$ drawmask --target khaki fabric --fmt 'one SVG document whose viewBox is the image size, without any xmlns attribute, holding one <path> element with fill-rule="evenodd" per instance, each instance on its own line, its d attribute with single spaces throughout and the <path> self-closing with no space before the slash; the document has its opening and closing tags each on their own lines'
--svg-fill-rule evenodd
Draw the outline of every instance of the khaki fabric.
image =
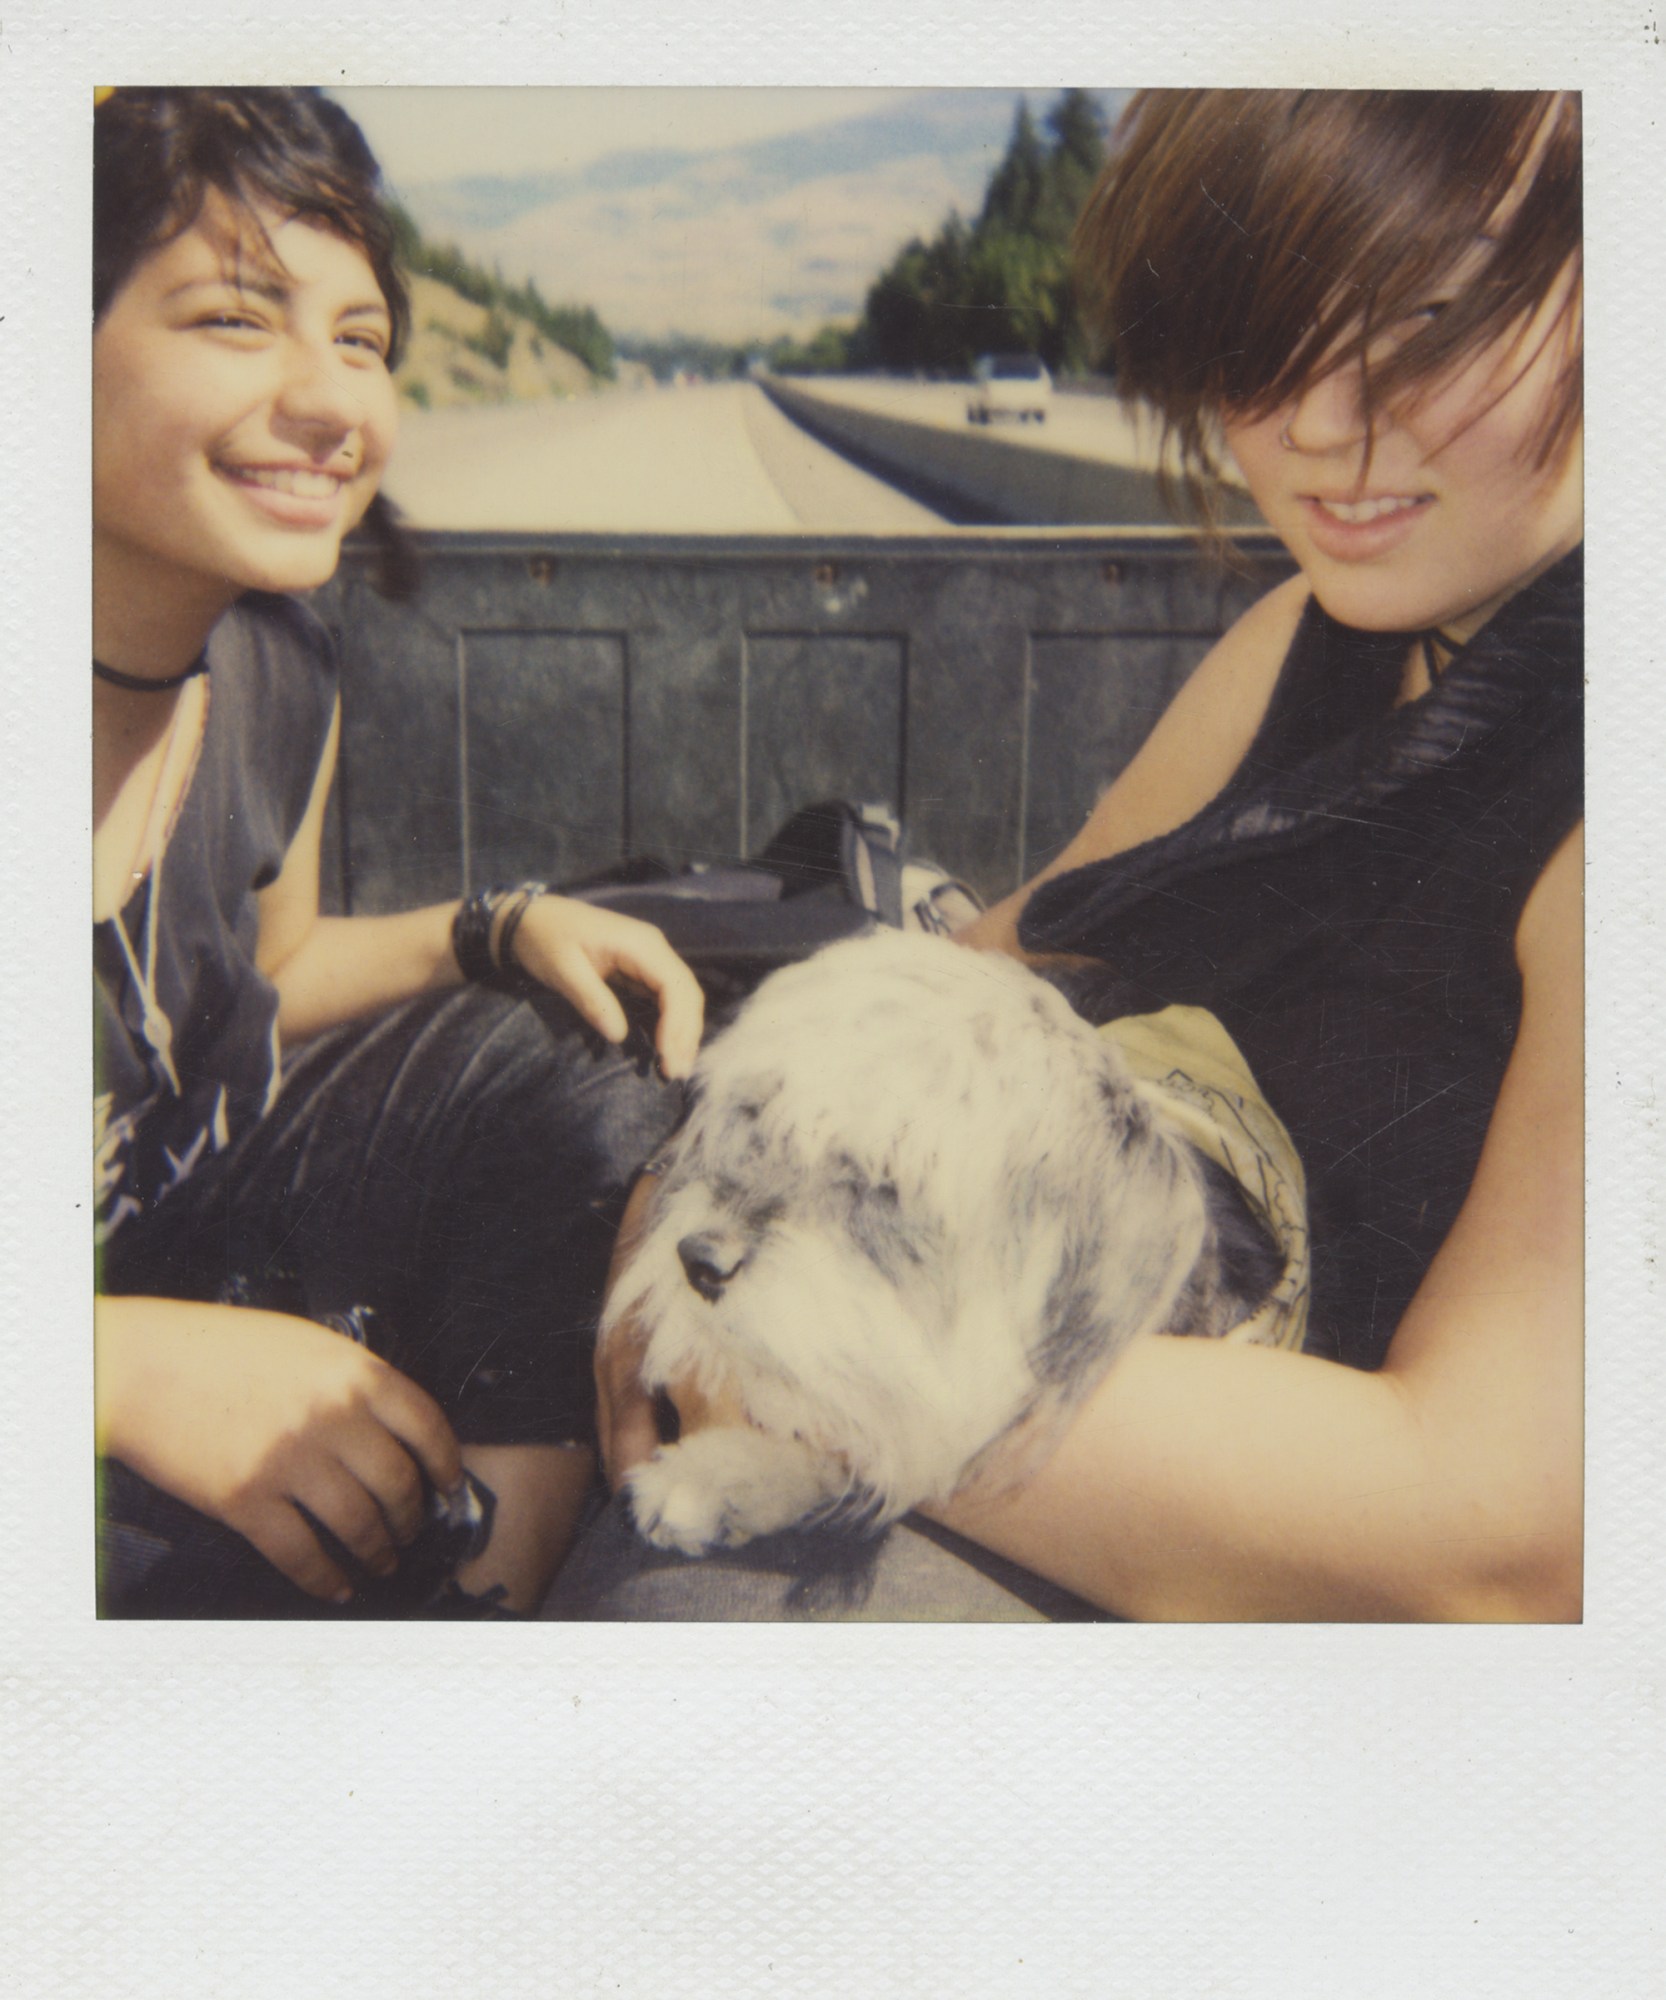
<svg viewBox="0 0 1666 2000">
<path fill-rule="evenodd" d="M 1137 1080 L 1190 1142 L 1230 1173 L 1284 1252 L 1284 1268 L 1277 1286 L 1261 1308 L 1227 1335 L 1229 1340 L 1289 1348 L 1300 1348 L 1305 1334 L 1310 1285 L 1310 1254 L 1304 1170 L 1290 1135 L 1267 1103 L 1238 1047 L 1216 1017 L 1201 1007 L 1172 1006 L 1151 1014 L 1119 1018 L 1099 1030 L 1113 1042 Z"/>
</svg>

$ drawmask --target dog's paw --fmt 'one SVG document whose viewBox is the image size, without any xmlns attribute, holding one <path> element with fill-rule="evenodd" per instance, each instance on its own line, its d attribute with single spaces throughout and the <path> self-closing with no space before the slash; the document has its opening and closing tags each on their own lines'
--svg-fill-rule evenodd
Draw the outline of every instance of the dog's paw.
<svg viewBox="0 0 1666 2000">
<path fill-rule="evenodd" d="M 799 1441 L 774 1438 L 753 1429 L 708 1428 L 663 1450 L 628 1474 L 626 1485 L 637 1529 L 651 1544 L 697 1557 L 713 1549 L 739 1546 L 757 1536 L 789 1527 L 824 1508 L 842 1490 L 843 1480 Z"/>
<path fill-rule="evenodd" d="M 626 1486 L 632 1513 L 639 1533 L 653 1545 L 696 1557 L 733 1541 L 722 1494 L 700 1478 L 687 1477 L 679 1463 L 680 1447 L 670 1446 L 628 1474 Z"/>
</svg>

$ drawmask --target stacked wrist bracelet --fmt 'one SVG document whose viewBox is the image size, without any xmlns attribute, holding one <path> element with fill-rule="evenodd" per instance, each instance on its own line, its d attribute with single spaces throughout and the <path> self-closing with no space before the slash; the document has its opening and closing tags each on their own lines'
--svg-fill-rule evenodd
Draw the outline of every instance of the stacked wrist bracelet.
<svg viewBox="0 0 1666 2000">
<path fill-rule="evenodd" d="M 465 981 L 490 985 L 513 986 L 522 975 L 512 950 L 515 936 L 531 902 L 550 891 L 544 882 L 528 881 L 517 885 L 488 887 L 473 892 L 459 904 L 452 923 L 452 948 Z"/>
</svg>

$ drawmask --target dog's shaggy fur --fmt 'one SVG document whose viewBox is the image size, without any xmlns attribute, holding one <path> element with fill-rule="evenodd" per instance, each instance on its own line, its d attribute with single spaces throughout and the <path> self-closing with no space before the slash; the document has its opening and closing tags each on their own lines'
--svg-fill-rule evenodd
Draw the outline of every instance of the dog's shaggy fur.
<svg viewBox="0 0 1666 2000">
<path fill-rule="evenodd" d="M 693 1111 L 664 1156 L 642 1241 L 608 1304 L 603 1340 L 629 1319 L 646 1332 L 645 1386 L 692 1388 L 726 1416 L 664 1448 L 628 1481 L 638 1527 L 652 1542 L 694 1554 L 818 1517 L 858 1518 L 878 1526 L 919 1503 L 945 1499 L 1022 1424 L 1031 1436 L 1079 1400 L 1136 1334 L 1162 1328 L 1220 1333 L 1247 1305 L 1222 1278 L 1202 1169 L 1105 1042 L 1050 985 L 1007 957 L 889 931 L 835 945 L 769 979 L 699 1059 Z"/>
</svg>

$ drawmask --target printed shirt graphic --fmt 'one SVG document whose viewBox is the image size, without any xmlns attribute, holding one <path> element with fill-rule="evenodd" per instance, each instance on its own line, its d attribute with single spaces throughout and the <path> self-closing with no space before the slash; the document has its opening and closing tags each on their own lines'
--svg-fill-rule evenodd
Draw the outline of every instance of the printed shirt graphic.
<svg viewBox="0 0 1666 2000">
<path fill-rule="evenodd" d="M 159 879 L 141 884 L 120 916 L 94 927 L 96 1071 L 94 1103 L 95 1241 L 134 1224 L 269 1110 L 280 1080 L 274 987 L 255 967 L 256 892 L 276 878 L 310 796 L 335 704 L 335 668 L 328 636 L 304 608 L 290 600 L 251 595 L 224 617 L 209 641 L 211 699 L 200 758 L 165 851 Z M 150 926 L 156 925 L 152 1033 L 146 1034 L 146 1002 L 115 927 L 121 923 L 137 964 L 149 964 Z M 160 1031 L 170 1043 L 178 1090 L 152 1043 Z"/>
</svg>

